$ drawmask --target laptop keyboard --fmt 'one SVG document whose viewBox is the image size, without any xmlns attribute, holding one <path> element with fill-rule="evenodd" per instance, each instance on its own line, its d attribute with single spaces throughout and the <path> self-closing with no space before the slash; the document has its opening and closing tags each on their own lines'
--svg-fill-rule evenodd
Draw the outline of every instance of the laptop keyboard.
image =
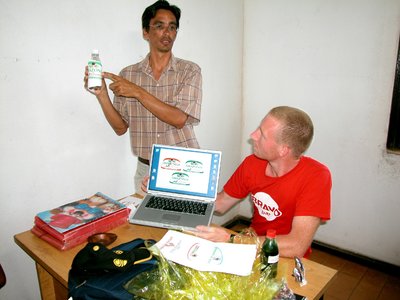
<svg viewBox="0 0 400 300">
<path fill-rule="evenodd" d="M 207 206 L 207 203 L 196 202 L 192 201 L 178 199 L 173 199 L 164 197 L 156 196 L 152 196 L 146 205 L 147 208 L 152 208 L 164 210 L 169 211 L 200 215 L 205 215 L 206 210 Z"/>
</svg>

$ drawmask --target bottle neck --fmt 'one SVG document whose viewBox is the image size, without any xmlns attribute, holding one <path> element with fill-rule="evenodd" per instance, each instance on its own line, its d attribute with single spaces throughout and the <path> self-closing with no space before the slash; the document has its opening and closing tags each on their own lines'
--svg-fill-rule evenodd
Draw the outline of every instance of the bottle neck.
<svg viewBox="0 0 400 300">
<path fill-rule="evenodd" d="M 272 229 L 268 229 L 270 230 L 267 230 L 266 238 L 269 239 L 275 239 L 276 235 L 276 230 Z"/>
</svg>

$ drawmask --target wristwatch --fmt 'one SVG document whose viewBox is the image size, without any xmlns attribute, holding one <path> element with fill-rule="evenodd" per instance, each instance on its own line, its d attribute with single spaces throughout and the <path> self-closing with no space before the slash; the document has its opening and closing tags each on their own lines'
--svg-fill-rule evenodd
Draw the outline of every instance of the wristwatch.
<svg viewBox="0 0 400 300">
<path fill-rule="evenodd" d="M 234 241 L 234 238 L 237 236 L 235 234 L 231 234 L 228 242 L 231 243 L 235 242 Z"/>
</svg>

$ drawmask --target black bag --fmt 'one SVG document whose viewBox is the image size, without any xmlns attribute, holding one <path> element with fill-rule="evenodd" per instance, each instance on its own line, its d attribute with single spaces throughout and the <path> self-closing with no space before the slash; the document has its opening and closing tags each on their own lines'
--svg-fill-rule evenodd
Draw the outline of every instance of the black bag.
<svg viewBox="0 0 400 300">
<path fill-rule="evenodd" d="M 133 299 L 133 295 L 126 291 L 123 287 L 125 283 L 141 273 L 153 269 L 156 265 L 157 261 L 146 247 L 145 240 L 139 238 L 132 241 L 122 244 L 110 249 L 99 243 L 88 243 L 75 257 L 69 272 L 68 283 L 69 296 L 76 300 L 82 300 L 119 299 L 117 300 Z M 154 243 L 156 241 L 148 240 L 146 242 Z"/>
</svg>

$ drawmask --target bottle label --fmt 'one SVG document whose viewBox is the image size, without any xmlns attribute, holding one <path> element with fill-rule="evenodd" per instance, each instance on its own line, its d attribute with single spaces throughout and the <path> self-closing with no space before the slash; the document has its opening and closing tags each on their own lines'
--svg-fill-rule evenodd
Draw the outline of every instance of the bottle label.
<svg viewBox="0 0 400 300">
<path fill-rule="evenodd" d="M 100 61 L 90 60 L 89 59 L 88 66 L 88 86 L 89 88 L 96 87 L 101 87 L 102 83 L 102 65 Z"/>
<path fill-rule="evenodd" d="M 278 262 L 279 260 L 279 253 L 278 255 L 272 256 L 268 256 L 268 260 L 267 263 L 269 264 L 273 264 Z"/>
</svg>

